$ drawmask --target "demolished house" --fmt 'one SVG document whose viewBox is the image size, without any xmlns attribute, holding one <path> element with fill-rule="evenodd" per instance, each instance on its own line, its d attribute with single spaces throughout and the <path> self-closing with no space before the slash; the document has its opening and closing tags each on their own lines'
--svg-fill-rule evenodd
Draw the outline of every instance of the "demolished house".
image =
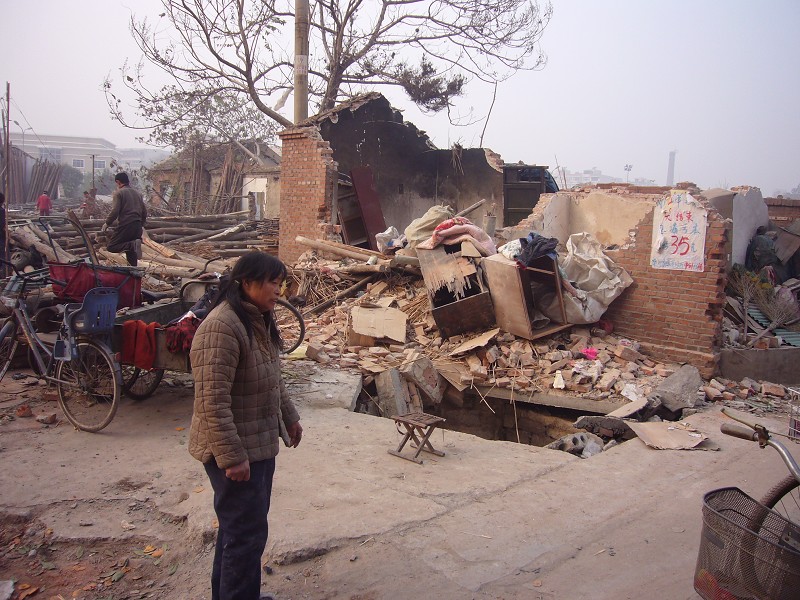
<svg viewBox="0 0 800 600">
<path fill-rule="evenodd" d="M 558 191 L 544 165 L 505 163 L 489 149 L 438 149 L 379 94 L 367 94 L 282 132 L 282 154 L 266 167 L 231 146 L 219 146 L 214 153 L 175 156 L 152 171 L 163 213 L 194 210 L 216 214 L 149 219 L 145 244 L 143 288 L 164 290 L 209 268 L 222 272 L 234 257 L 253 248 L 276 251 L 290 268 L 287 295 L 307 320 L 304 358 L 359 371 L 363 386 L 351 409 L 391 418 L 411 413 L 435 414 L 447 427 L 489 438 L 556 447 L 579 454 L 634 435 L 635 426 L 620 419 L 672 421 L 710 401 L 759 410 L 782 410 L 788 391 L 768 382 L 794 383 L 765 368 L 764 352 L 783 352 L 791 321 L 773 325 L 755 302 L 737 308 L 744 327 L 732 321 L 737 311 L 728 286 L 734 264 L 747 263 L 760 228 L 771 225 L 765 204 L 757 188 L 700 191 L 690 183 L 671 188 L 617 184 Z M 800 245 L 797 226 L 778 227 L 773 246 L 781 264 L 791 264 Z M 27 245 L 43 234 L 26 221 L 13 234 Z M 54 224 L 52 235 L 73 250 L 73 236 Z M 743 329 L 736 352 L 727 352 L 735 328 Z M 84 221 L 84 228 L 95 237 L 102 221 Z M 100 249 L 101 259 L 119 265 L 119 258 Z M 743 366 L 742 355 L 758 353 Z M 581 433 L 568 444 L 558 440 Z"/>
<path fill-rule="evenodd" d="M 432 411 L 447 419 L 447 426 L 489 437 L 542 444 L 577 431 L 563 410 L 602 415 L 636 402 L 636 417 L 674 419 L 704 400 L 742 401 L 759 392 L 769 396 L 764 405 L 779 406 L 786 393 L 781 386 L 762 388 L 717 378 L 712 387 L 699 385 L 720 372 L 728 272 L 751 239 L 760 218 L 746 207 L 757 204 L 743 189 L 730 191 L 738 208 L 727 212 L 716 193 L 705 194 L 689 183 L 672 188 L 609 185 L 547 194 L 545 177 L 529 176 L 535 166 L 507 164 L 487 149 L 435 149 L 424 134 L 407 122 L 380 95 L 371 93 L 280 133 L 283 143 L 280 256 L 296 266 L 296 291 L 307 307 L 309 357 L 362 371 L 365 389 L 352 408 L 389 417 L 409 412 Z M 536 183 L 537 193 L 519 222 L 509 210 L 508 169 L 517 171 L 515 183 Z M 660 391 L 683 364 L 695 371 L 679 402 L 662 403 Z M 522 265 L 518 253 L 498 253 L 495 245 L 519 240 L 534 251 Z M 354 195 L 371 199 L 351 212 L 341 208 Z M 379 248 L 380 234 L 390 234 L 398 245 Z M 315 297 L 314 290 L 331 285 L 331 273 L 336 281 L 327 297 Z M 359 224 L 349 233 L 347 218 Z M 445 229 L 458 234 L 447 241 Z"/>
</svg>

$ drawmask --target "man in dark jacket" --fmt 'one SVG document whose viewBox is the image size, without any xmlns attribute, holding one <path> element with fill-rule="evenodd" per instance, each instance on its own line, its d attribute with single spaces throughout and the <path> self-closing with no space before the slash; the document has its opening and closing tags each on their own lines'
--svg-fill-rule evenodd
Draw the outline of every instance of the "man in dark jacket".
<svg viewBox="0 0 800 600">
<path fill-rule="evenodd" d="M 112 209 L 102 228 L 103 232 L 117 220 L 118 224 L 106 248 L 111 252 L 125 252 L 128 263 L 132 266 L 136 266 L 141 255 L 141 239 L 147 215 L 146 208 L 141 194 L 129 186 L 129 178 L 125 172 L 120 172 L 114 177 L 118 189 L 113 194 Z"/>
</svg>

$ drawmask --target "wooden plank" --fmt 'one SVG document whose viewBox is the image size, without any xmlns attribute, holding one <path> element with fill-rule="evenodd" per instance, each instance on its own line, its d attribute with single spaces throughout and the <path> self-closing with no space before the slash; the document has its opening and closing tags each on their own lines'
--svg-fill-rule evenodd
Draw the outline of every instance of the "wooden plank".
<svg viewBox="0 0 800 600">
<path fill-rule="evenodd" d="M 482 265 L 487 277 L 498 326 L 503 330 L 524 338 L 529 339 L 532 333 L 529 311 L 518 270 L 515 262 L 498 254 L 483 259 Z"/>
<path fill-rule="evenodd" d="M 356 194 L 368 241 L 368 247 L 377 251 L 376 235 L 386 230 L 386 226 L 378 195 L 374 185 L 372 170 L 370 166 L 360 166 L 352 169 L 350 174 Z"/>
<path fill-rule="evenodd" d="M 460 253 L 447 253 L 442 246 L 430 250 L 416 249 L 425 285 L 431 297 L 442 288 L 446 288 L 458 299 L 465 297 L 465 290 L 469 284 L 467 280 L 463 275 L 458 260 Z"/>
<path fill-rule="evenodd" d="M 411 400 L 405 380 L 397 369 L 391 369 L 375 375 L 375 382 L 377 390 L 379 407 L 383 417 L 392 417 L 410 412 Z"/>
<path fill-rule="evenodd" d="M 607 414 L 629 403 L 626 398 L 614 399 L 609 398 L 597 400 L 576 396 L 539 392 L 532 393 L 519 390 L 513 393 L 513 401 L 518 402 L 576 410 L 593 414 Z M 485 386 L 476 386 L 482 395 L 489 398 L 512 400 L 512 393 L 510 389 Z M 464 393 L 472 393 L 468 390 Z"/>
</svg>

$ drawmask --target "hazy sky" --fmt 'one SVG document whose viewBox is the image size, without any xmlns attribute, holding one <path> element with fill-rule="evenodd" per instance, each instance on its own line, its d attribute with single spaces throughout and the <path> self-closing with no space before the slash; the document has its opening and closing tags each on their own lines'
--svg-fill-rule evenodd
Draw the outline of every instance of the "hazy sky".
<svg viewBox="0 0 800 600">
<path fill-rule="evenodd" d="M 800 185 L 800 35 L 800 1 L 796 0 L 646 0 L 553 0 L 554 17 L 541 42 L 549 60 L 543 71 L 521 73 L 501 86 L 483 143 L 502 155 L 504 161 L 557 165 L 576 171 L 597 167 L 610 176 L 624 177 L 624 164 L 634 165 L 630 175 L 665 183 L 669 150 L 677 150 L 676 181 L 692 180 L 702 187 L 754 185 L 768 195 Z M 39 133 L 104 137 L 121 147 L 136 146 L 136 134 L 111 121 L 100 86 L 107 73 L 114 75 L 127 57 L 135 63 L 139 57 L 128 31 L 129 14 L 156 17 L 161 10 L 159 0 L 2 0 L 0 27 L 0 82 L 11 82 L 11 118 Z M 457 141 L 466 147 L 478 144 L 484 123 L 465 128 L 449 127 L 446 116 L 423 116 L 406 102 L 396 90 L 383 91 L 397 107 L 404 108 L 405 117 L 427 131 L 436 145 L 444 148 Z M 486 113 L 492 90 L 471 87 L 458 107 Z M 291 118 L 291 100 L 283 112 Z"/>
</svg>

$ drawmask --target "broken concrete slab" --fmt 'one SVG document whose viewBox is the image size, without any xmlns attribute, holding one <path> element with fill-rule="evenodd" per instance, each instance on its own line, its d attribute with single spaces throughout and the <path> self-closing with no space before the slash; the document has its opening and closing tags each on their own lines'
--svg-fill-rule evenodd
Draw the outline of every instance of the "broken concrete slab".
<svg viewBox="0 0 800 600">
<path fill-rule="evenodd" d="M 412 382 L 430 399 L 433 404 L 440 404 L 448 381 L 439 373 L 431 360 L 427 357 L 421 354 L 417 354 L 409 357 L 410 362 L 400 366 L 399 371 L 407 380 Z"/>
<path fill-rule="evenodd" d="M 678 412 L 684 408 L 691 408 L 695 406 L 698 391 L 703 385 L 703 381 L 697 368 L 690 365 L 685 365 L 672 374 L 651 393 L 650 398 L 657 399 L 665 408 L 674 413 Z"/>
</svg>

